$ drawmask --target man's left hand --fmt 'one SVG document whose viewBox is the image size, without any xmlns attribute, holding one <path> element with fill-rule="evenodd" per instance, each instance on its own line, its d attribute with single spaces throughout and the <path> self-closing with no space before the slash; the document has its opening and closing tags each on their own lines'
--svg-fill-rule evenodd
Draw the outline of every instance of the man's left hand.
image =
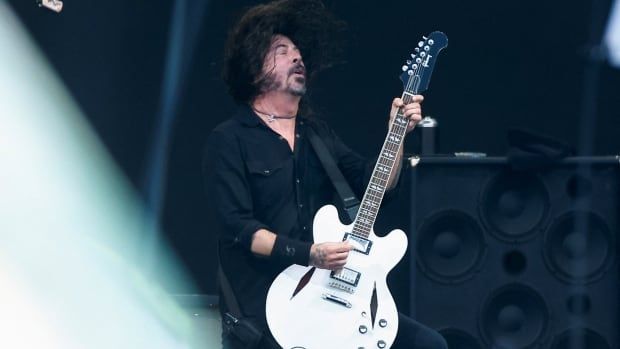
<svg viewBox="0 0 620 349">
<path fill-rule="evenodd" d="M 423 95 L 415 95 L 409 103 L 405 104 L 401 98 L 395 98 L 393 101 L 390 114 L 390 126 L 394 119 L 399 109 L 402 108 L 402 112 L 405 117 L 409 119 L 409 123 L 407 127 L 407 133 L 413 130 L 415 126 L 422 118 L 422 113 L 421 104 L 424 99 Z"/>
</svg>

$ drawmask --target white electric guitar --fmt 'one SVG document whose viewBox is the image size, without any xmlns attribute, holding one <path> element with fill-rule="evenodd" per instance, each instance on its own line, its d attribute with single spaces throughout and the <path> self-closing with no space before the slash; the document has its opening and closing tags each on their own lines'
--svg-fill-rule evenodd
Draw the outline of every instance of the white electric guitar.
<svg viewBox="0 0 620 349">
<path fill-rule="evenodd" d="M 338 272 L 297 265 L 292 265 L 278 275 L 270 287 L 266 302 L 266 314 L 268 325 L 276 341 L 285 349 L 329 349 L 390 348 L 395 339 L 398 327 L 398 312 L 386 282 L 387 275 L 403 256 L 407 248 L 407 238 L 403 230 L 395 230 L 384 237 L 377 237 L 372 229 L 386 189 L 387 181 L 394 167 L 397 154 L 402 144 L 409 120 L 399 111 L 391 125 L 354 222 L 350 225 L 344 225 L 340 222 L 336 208 L 331 205 L 324 206 L 315 214 L 313 230 L 315 243 L 342 241 L 349 241 L 354 247 L 348 257 L 346 266 Z M 447 46 L 447 37 L 442 32 L 433 32 L 419 42 L 407 63 L 403 65 L 401 79 L 404 84 L 403 100 L 407 103 L 415 95 L 427 89 L 438 52 Z"/>
</svg>

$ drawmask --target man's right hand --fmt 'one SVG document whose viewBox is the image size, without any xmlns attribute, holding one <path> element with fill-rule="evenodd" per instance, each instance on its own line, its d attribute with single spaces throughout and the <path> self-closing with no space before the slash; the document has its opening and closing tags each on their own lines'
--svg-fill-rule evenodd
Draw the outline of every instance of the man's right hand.
<svg viewBox="0 0 620 349">
<path fill-rule="evenodd" d="M 349 251 L 353 249 L 353 246 L 347 242 L 324 242 L 326 243 L 312 244 L 310 252 L 310 265 L 318 268 L 332 270 L 339 270 L 343 268 L 346 263 Z"/>
</svg>

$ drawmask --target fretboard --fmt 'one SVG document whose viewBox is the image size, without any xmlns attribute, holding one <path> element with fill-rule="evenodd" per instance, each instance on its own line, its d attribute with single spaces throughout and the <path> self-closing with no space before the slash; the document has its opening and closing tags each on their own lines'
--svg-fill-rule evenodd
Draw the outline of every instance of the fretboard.
<svg viewBox="0 0 620 349">
<path fill-rule="evenodd" d="M 369 236 L 375 221 L 384 195 L 387 188 L 389 178 L 395 167 L 399 151 L 402 145 L 406 132 L 409 119 L 404 116 L 400 108 L 391 125 L 376 163 L 368 185 L 359 208 L 353 227 L 353 233 L 359 236 L 366 238 Z M 402 98 L 405 104 L 411 103 L 414 94 L 408 92 L 404 92 Z"/>
</svg>

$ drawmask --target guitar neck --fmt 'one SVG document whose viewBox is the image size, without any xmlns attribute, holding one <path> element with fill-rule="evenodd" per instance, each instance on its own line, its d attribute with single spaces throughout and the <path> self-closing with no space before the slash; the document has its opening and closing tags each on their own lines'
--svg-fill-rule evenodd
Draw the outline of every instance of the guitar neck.
<svg viewBox="0 0 620 349">
<path fill-rule="evenodd" d="M 390 177 L 394 171 L 398 156 L 400 150 L 407 130 L 409 119 L 405 117 L 400 108 L 391 124 L 369 182 L 353 225 L 353 233 L 359 236 L 366 238 L 369 236 L 377 216 Z M 413 98 L 413 94 L 405 91 L 401 97 L 406 105 L 411 102 Z"/>
</svg>

